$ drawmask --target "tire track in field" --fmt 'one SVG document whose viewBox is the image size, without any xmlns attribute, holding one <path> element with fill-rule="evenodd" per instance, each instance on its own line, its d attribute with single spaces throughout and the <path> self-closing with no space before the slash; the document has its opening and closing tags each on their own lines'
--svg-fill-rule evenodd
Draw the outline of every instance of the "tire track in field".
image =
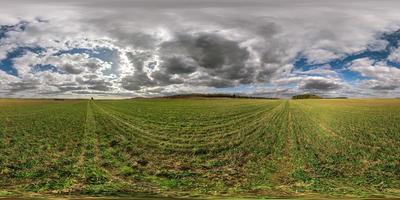
<svg viewBox="0 0 400 200">
<path fill-rule="evenodd" d="M 78 180 L 80 180 L 72 186 L 71 186 L 70 190 L 81 190 L 83 186 L 85 181 L 81 179 L 85 179 L 87 177 L 86 173 L 86 169 L 98 159 L 93 157 L 93 159 L 90 158 L 91 152 L 92 150 L 93 152 L 93 138 L 96 138 L 95 131 L 95 122 L 91 108 L 91 103 L 89 100 L 87 103 L 86 110 L 86 114 L 84 122 L 84 127 L 83 134 L 81 140 L 81 152 L 79 156 L 79 158 L 76 164 L 79 170 Z M 96 155 L 95 153 L 95 157 L 97 157 Z"/>
<path fill-rule="evenodd" d="M 106 109 L 96 104 L 96 108 L 97 107 L 104 113 L 119 121 L 133 129 L 142 133 L 145 133 L 148 138 L 146 139 L 161 141 L 159 142 L 164 142 L 168 141 L 168 143 L 181 144 L 185 143 L 191 139 L 195 140 L 198 142 L 203 142 L 208 141 L 211 139 L 219 139 L 233 136 L 240 131 L 236 128 L 229 128 L 233 129 L 223 134 L 220 133 L 221 129 L 238 124 L 239 122 L 235 121 L 224 123 L 219 125 L 218 129 L 214 130 L 207 127 L 204 128 L 198 133 L 190 135 L 186 135 L 173 138 L 164 135 L 164 132 L 156 131 L 141 127 L 140 127 L 135 124 L 141 122 L 137 122 L 134 124 L 129 120 L 120 116 L 120 114 L 125 117 L 129 115 L 123 114 L 118 111 Z M 274 106 L 267 109 L 263 109 L 256 114 L 261 116 L 252 116 L 254 120 L 249 121 L 247 125 L 256 126 L 259 122 L 263 122 L 266 114 L 271 113 L 271 111 L 276 109 L 279 105 Z M 243 120 L 249 120 L 246 116 L 246 119 L 239 119 L 240 123 Z M 175 126 L 175 131 L 179 131 Z"/>
<path fill-rule="evenodd" d="M 121 183 L 125 183 L 125 181 L 120 178 L 107 169 L 101 166 L 101 161 L 102 161 L 100 148 L 99 147 L 100 141 L 100 137 L 98 133 L 96 133 L 96 120 L 94 114 L 93 109 L 94 102 L 92 101 L 88 101 L 87 111 L 85 129 L 85 141 L 89 144 L 83 153 L 82 158 L 81 156 L 83 162 L 82 163 L 83 167 L 89 167 L 84 165 L 88 164 L 86 165 L 91 165 L 91 163 L 94 167 L 99 169 L 103 171 L 108 179 L 112 181 Z M 87 160 L 87 163 L 84 163 L 84 159 L 88 157 L 84 156 L 87 154 L 88 149 L 92 151 L 93 151 L 94 154 L 92 159 Z"/>
<path fill-rule="evenodd" d="M 97 161 L 95 158 L 96 165 L 105 172 L 107 177 L 111 182 L 120 183 L 132 186 L 138 184 L 134 181 L 122 178 L 120 176 L 119 172 L 114 169 L 107 169 L 101 166 L 100 162 L 101 162 L 100 150 L 98 147 L 98 145 L 96 145 L 97 152 Z M 103 112 L 102 108 L 100 108 L 93 100 L 91 103 L 90 112 L 93 114 L 91 115 L 94 116 L 93 110 L 99 111 Z M 93 131 L 96 137 L 97 143 L 98 144 L 100 144 L 100 135 L 96 133 Z M 120 134 L 115 136 L 115 137 L 119 137 L 123 139 L 123 140 L 127 140 L 125 136 Z M 95 118 L 93 117 L 93 121 L 95 122 Z M 149 187 L 151 186 L 146 186 Z"/>
<path fill-rule="evenodd" d="M 230 122 L 229 121 L 225 119 L 237 120 L 235 119 L 244 119 L 244 116 L 249 117 L 251 117 L 260 113 L 264 112 L 263 106 L 258 105 L 257 107 L 252 110 L 246 110 L 243 112 L 237 112 L 234 114 L 231 113 L 227 115 L 222 115 L 218 117 L 213 116 L 212 118 L 202 118 L 200 122 L 198 118 L 196 118 L 196 123 L 202 124 L 200 125 L 202 126 L 216 126 L 215 124 L 218 124 Z M 122 109 L 117 107 L 119 106 L 112 105 L 105 103 L 101 103 L 103 104 L 97 105 L 107 110 L 124 115 L 134 120 L 143 120 L 143 117 L 133 115 L 129 112 L 127 113 L 121 110 Z M 170 128 L 175 128 L 176 126 L 174 125 L 169 121 L 152 120 L 146 119 L 146 123 L 149 123 L 158 126 L 166 127 L 167 129 Z M 214 124 L 214 125 L 209 125 L 210 122 Z"/>
<path fill-rule="evenodd" d="M 85 122 L 84 126 L 83 137 L 81 142 L 83 145 L 81 147 L 81 153 L 78 160 L 77 164 L 79 167 L 83 166 L 85 159 L 85 155 L 87 151 L 87 143 L 86 143 L 88 135 L 89 129 L 88 124 L 90 108 L 90 102 L 88 102 L 87 105 L 86 110 L 86 114 L 84 124 Z"/>
<path fill-rule="evenodd" d="M 221 147 L 215 148 L 221 145 L 213 142 L 207 142 L 211 139 L 216 139 L 214 134 L 211 134 L 213 136 L 210 138 L 210 133 L 208 136 L 204 135 L 205 138 L 203 143 L 197 144 L 190 144 L 185 141 L 178 142 L 178 140 L 183 140 L 184 138 L 178 138 L 174 141 L 170 141 L 168 137 L 164 137 L 161 135 L 154 135 L 151 131 L 145 130 L 123 119 L 98 105 L 94 104 L 95 107 L 100 111 L 117 122 L 126 127 L 139 132 L 143 133 L 135 136 L 142 139 L 145 144 L 148 144 L 144 141 L 149 141 L 155 144 L 159 144 L 166 145 L 162 148 L 166 148 L 173 151 L 186 152 L 193 152 L 193 148 L 202 148 L 213 149 L 219 152 Z M 260 123 L 264 122 L 270 115 L 272 110 L 274 110 L 281 106 L 280 104 L 274 107 L 264 110 L 261 118 L 255 121 L 251 122 L 251 125 L 246 128 L 240 127 L 236 130 L 223 135 L 223 137 L 217 137 L 221 139 L 228 137 L 235 139 L 233 143 L 229 141 L 229 145 L 240 146 L 249 136 L 258 131 L 261 127 Z M 222 149 L 226 149 L 229 147 L 225 147 Z M 240 136 L 244 137 L 236 138 Z M 241 133 L 243 131 L 246 133 Z"/>
<path fill-rule="evenodd" d="M 282 150 L 281 158 L 278 159 L 277 166 L 278 170 L 272 175 L 271 180 L 276 183 L 277 183 L 279 188 L 286 187 L 290 181 L 290 174 L 293 168 L 293 156 L 292 154 L 294 146 L 293 137 L 294 139 L 294 132 L 293 128 L 292 115 L 290 111 L 290 106 L 289 101 L 286 101 L 282 109 L 283 114 L 281 117 L 281 129 L 277 132 L 283 140 L 285 144 Z"/>
<path fill-rule="evenodd" d="M 192 139 L 196 140 L 200 138 L 208 137 L 213 136 L 217 137 L 221 136 L 219 132 L 222 129 L 229 128 L 233 129 L 229 131 L 234 131 L 233 126 L 241 123 L 245 121 L 252 121 L 264 115 L 274 109 L 277 106 L 272 106 L 268 109 L 262 108 L 258 108 L 258 111 L 253 113 L 247 113 L 244 115 L 237 115 L 241 117 L 235 117 L 235 118 L 222 123 L 217 123 L 213 125 L 201 127 L 197 133 L 189 132 L 191 134 L 187 134 L 188 130 L 180 130 L 176 128 L 176 126 L 166 125 L 159 124 L 155 126 L 154 125 L 146 126 L 139 121 L 135 121 L 133 118 L 138 118 L 131 115 L 122 112 L 116 109 L 110 107 L 103 104 L 101 106 L 96 104 L 96 106 L 99 106 L 108 113 L 112 113 L 116 117 L 127 122 L 131 123 L 132 120 L 128 120 L 132 118 L 136 125 L 137 124 L 141 124 L 141 126 L 134 126 L 142 131 L 151 130 L 152 134 L 157 134 L 156 138 L 157 137 L 163 137 L 162 135 L 166 132 L 170 131 L 175 132 L 180 136 L 178 140 L 183 139 Z M 158 127 L 164 127 L 161 129 Z"/>
<path fill-rule="evenodd" d="M 95 118 L 94 118 L 91 106 L 91 102 L 89 101 L 88 100 L 86 111 L 85 123 L 84 128 L 84 132 L 82 140 L 83 145 L 82 148 L 83 148 L 78 161 L 78 166 L 83 166 L 85 161 L 86 158 L 87 160 L 87 154 L 90 154 L 89 150 L 93 150 L 94 154 L 93 161 L 98 161 L 99 159 L 98 154 L 99 152 L 97 144 L 98 144 L 97 138 L 97 134 L 95 133 L 96 125 Z M 97 140 L 96 141 L 95 143 L 93 139 Z"/>
<path fill-rule="evenodd" d="M 107 178 L 111 177 L 109 172 L 107 170 L 100 166 L 101 159 L 99 146 L 100 142 L 99 140 L 99 136 L 96 132 L 96 121 L 94 115 L 92 106 L 93 102 L 88 100 L 86 111 L 86 115 L 84 133 L 82 140 L 82 142 L 84 145 L 78 163 L 78 165 L 85 180 L 91 177 L 94 169 L 98 169 L 105 172 Z M 76 186 L 74 187 L 76 188 L 82 189 Z"/>
<path fill-rule="evenodd" d="M 92 102 L 89 102 L 89 106 L 87 112 L 87 124 L 86 130 L 88 134 L 95 138 L 94 151 L 94 161 L 95 163 L 99 163 L 100 159 L 100 151 L 98 146 L 100 142 L 99 141 L 99 137 L 96 132 L 96 122 L 93 114 L 92 107 Z"/>
<path fill-rule="evenodd" d="M 308 107 L 307 110 L 311 106 L 300 103 L 296 103 L 299 111 L 301 111 L 303 115 L 307 118 L 308 121 L 315 125 L 315 127 L 319 127 L 325 134 L 329 136 L 343 141 L 343 142 L 352 144 L 356 146 L 365 148 L 366 149 L 371 149 L 378 150 L 381 148 L 379 147 L 370 145 L 357 142 L 342 135 L 333 130 L 323 122 L 321 120 L 315 119 L 314 119 L 307 114 L 307 112 L 304 107 Z"/>
</svg>

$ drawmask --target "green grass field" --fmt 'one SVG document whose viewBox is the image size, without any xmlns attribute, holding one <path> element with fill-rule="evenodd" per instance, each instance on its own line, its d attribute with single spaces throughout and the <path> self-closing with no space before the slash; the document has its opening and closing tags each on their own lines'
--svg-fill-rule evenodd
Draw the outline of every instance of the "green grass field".
<svg viewBox="0 0 400 200">
<path fill-rule="evenodd" d="M 118 194 L 148 193 L 175 196 L 193 195 L 262 196 L 297 196 L 306 194 L 367 196 L 372 195 L 389 195 L 400 196 L 400 100 L 265 100 L 235 99 L 199 99 L 155 99 L 100 101 L 70 100 L 63 101 L 41 100 L 0 100 L 0 193 L 8 194 L 16 192 L 62 193 L 111 195 Z"/>
</svg>

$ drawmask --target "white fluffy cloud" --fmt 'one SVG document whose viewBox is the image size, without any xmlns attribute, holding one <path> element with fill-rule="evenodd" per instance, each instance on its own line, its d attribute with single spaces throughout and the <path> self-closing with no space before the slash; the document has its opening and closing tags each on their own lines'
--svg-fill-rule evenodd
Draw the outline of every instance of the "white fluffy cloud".
<svg viewBox="0 0 400 200">
<path fill-rule="evenodd" d="M 389 54 L 388 60 L 394 62 L 400 63 L 400 48 L 395 49 L 390 55 Z"/>
<path fill-rule="evenodd" d="M 375 62 L 369 59 L 360 59 L 353 62 L 349 68 L 351 70 L 360 73 L 364 77 L 369 78 L 361 82 L 363 86 L 375 90 L 390 90 L 392 91 L 398 89 L 400 86 L 400 69 L 395 67 L 391 67 L 382 62 Z"/>
</svg>

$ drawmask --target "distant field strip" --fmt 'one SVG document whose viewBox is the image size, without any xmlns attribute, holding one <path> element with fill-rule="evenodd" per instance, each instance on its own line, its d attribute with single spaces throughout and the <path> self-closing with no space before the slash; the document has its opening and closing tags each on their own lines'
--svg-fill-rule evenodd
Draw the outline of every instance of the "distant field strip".
<svg viewBox="0 0 400 200">
<path fill-rule="evenodd" d="M 87 101 L 83 100 L 54 101 L 50 100 L 0 100 L 0 190 L 69 193 L 102 194 L 145 192 L 179 194 L 183 193 L 200 194 L 215 194 L 267 196 L 288 196 L 306 193 L 367 195 L 371 194 L 400 195 L 400 100 L 273 100 L 251 99 L 172 99 L 106 100 Z"/>
</svg>

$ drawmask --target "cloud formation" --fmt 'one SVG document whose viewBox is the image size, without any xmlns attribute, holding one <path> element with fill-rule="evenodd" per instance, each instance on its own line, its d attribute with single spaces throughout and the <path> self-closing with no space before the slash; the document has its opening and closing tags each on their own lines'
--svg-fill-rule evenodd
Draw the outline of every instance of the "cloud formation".
<svg viewBox="0 0 400 200">
<path fill-rule="evenodd" d="M 400 37 L 396 31 L 400 29 L 400 1 L 386 0 L 377 2 L 356 0 L 331 2 L 315 0 L 293 1 L 251 0 L 247 1 L 231 0 L 212 1 L 156 0 L 149 1 L 135 0 L 108 1 L 104 0 L 66 1 L 39 0 L 34 3 L 27 0 L 3 0 L 0 11 L 0 96 L 5 97 L 82 97 L 97 95 L 113 97 L 150 96 L 189 92 L 223 92 L 284 97 L 300 93 L 310 92 L 330 96 L 381 96 L 394 97 L 399 95 L 400 61 L 398 41 Z"/>
<path fill-rule="evenodd" d="M 390 90 L 392 91 L 400 87 L 400 70 L 399 68 L 387 66 L 387 64 L 383 62 L 375 62 L 369 59 L 360 59 L 353 62 L 349 68 L 351 70 L 360 73 L 364 77 L 368 79 L 362 80 L 361 83 L 364 87 L 368 87 L 374 90 Z"/>
</svg>

